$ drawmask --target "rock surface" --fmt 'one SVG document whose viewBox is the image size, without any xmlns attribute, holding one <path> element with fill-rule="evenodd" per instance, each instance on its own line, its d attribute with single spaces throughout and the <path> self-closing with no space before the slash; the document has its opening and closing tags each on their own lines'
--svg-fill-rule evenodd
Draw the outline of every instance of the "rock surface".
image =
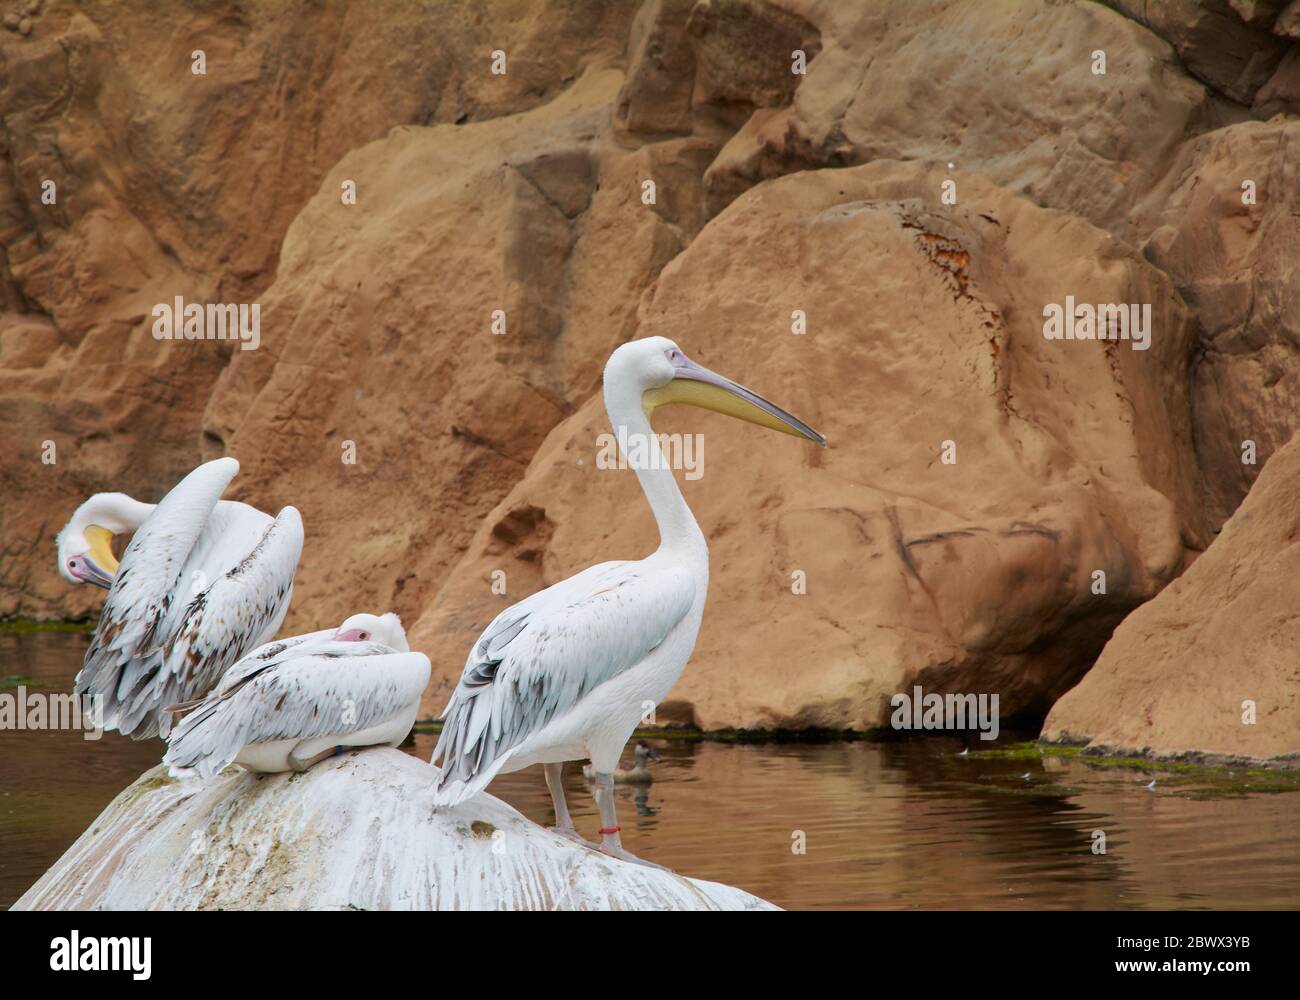
<svg viewBox="0 0 1300 1000">
<path fill-rule="evenodd" d="M 414 620 L 479 523 L 520 474 L 547 433 L 597 382 L 604 357 L 633 332 L 638 295 L 684 242 L 672 223 L 639 205 L 637 155 L 611 149 L 609 109 L 622 81 L 617 71 L 593 71 L 540 109 L 467 127 L 400 129 L 343 157 L 286 235 L 275 282 L 263 297 L 267 325 L 280 331 L 273 345 L 236 355 L 217 382 L 204 415 L 205 457 L 228 452 L 242 458 L 238 490 L 274 506 L 299 505 L 310 534 L 329 543 L 304 555 L 295 592 L 312 591 L 311 615 L 344 616 L 363 599 Z M 602 252 L 617 232 L 631 245 L 613 261 Z M 351 178 L 358 187 L 355 207 L 340 203 L 341 183 Z M 340 574 L 331 552 L 348 552 L 348 574 Z M 491 333 L 495 310 L 504 312 L 505 335 Z M 382 269 L 368 261 L 382 251 Z M 350 442 L 356 462 L 344 462 Z"/>
<path fill-rule="evenodd" d="M 1267 0 L 1104 0 L 1109 6 L 1149 27 L 1173 46 L 1183 64 L 1192 75 L 1234 101 L 1249 106 L 1259 89 L 1277 68 L 1288 48 L 1287 42 L 1270 31 L 1270 15 L 1277 19 L 1282 3 Z"/>
<path fill-rule="evenodd" d="M 209 782 L 169 779 L 160 765 L 122 792 L 54 866 L 13 906 L 15 910 L 140 909 L 149 910 L 240 909 L 477 910 L 490 909 L 569 910 L 761 910 L 777 908 L 738 889 L 614 860 L 542 829 L 499 800 L 485 793 L 451 810 L 434 812 L 431 795 L 433 767 L 397 750 L 378 749 L 342 755 L 299 775 L 258 776 L 233 767 Z"/>
<path fill-rule="evenodd" d="M 1266 459 L 1287 443 L 1296 429 L 1300 403 L 1300 215 L 1294 209 L 1294 194 L 1300 181 L 1300 121 L 1279 119 L 1268 122 L 1247 122 L 1215 131 L 1185 143 L 1172 170 L 1143 203 L 1152 216 L 1144 225 L 1151 233 L 1142 248 L 1145 257 L 1170 276 L 1201 326 L 1192 397 L 1197 456 L 1208 488 L 1212 520 L 1223 521 L 1241 502 Z M 1243 447 L 1253 445 L 1258 461 L 1243 463 Z"/>
<path fill-rule="evenodd" d="M 794 170 L 851 165 L 881 158 L 950 162 L 1046 206 L 1070 211 L 1118 235 L 1126 235 L 1131 207 L 1166 170 L 1180 142 L 1222 118 L 1244 117 L 1244 109 L 1223 108 L 1202 84 L 1183 73 L 1170 46 L 1147 29 L 1097 4 L 1010 0 L 993 4 L 956 0 L 911 0 L 899 5 L 829 0 L 783 0 L 781 6 L 804 17 L 819 30 L 822 49 L 786 108 L 758 108 L 707 171 L 706 184 L 715 211 L 753 183 Z M 1106 52 L 1105 74 L 1094 73 L 1094 52 Z"/>
<path fill-rule="evenodd" d="M 342 373 L 393 350 L 392 334 L 381 344 L 370 319 L 329 317 L 343 356 L 322 339 L 307 364 L 292 351 L 284 297 L 266 295 L 286 261 L 281 248 L 290 225 L 344 155 L 400 126 L 485 122 L 549 103 L 589 67 L 619 58 L 636 5 L 589 0 L 522 7 L 513 0 L 463 5 L 390 4 L 379 18 L 369 4 L 204 3 L 164 19 L 141 4 L 47 4 L 33 39 L 0 34 L 0 424 L 0 615 L 77 616 L 96 609 L 101 596 L 67 586 L 53 573 L 52 540 L 78 498 L 106 488 L 153 500 L 205 456 L 228 450 L 221 421 L 204 419 L 215 395 L 218 416 L 245 377 L 219 378 L 240 356 L 258 356 L 256 389 L 269 382 L 274 359 L 285 353 L 302 373 L 334 374 L 329 386 L 298 384 L 299 398 L 342 395 Z M 233 351 L 231 342 L 153 340 L 151 308 L 178 296 L 193 302 L 260 302 L 264 341 L 258 351 Z M 377 275 L 375 250 L 351 244 L 347 269 Z M 252 481 L 238 497 L 266 506 L 289 501 Z M 312 434 L 312 446 L 330 450 L 325 472 L 339 469 L 339 447 L 333 436 Z M 498 48 L 511 54 L 506 75 L 490 73 L 491 52 Z M 192 73 L 195 38 L 202 38 L 206 73 Z M 320 274 L 341 298 L 356 282 Z M 314 483 L 282 493 L 299 504 Z M 419 283 L 442 269 L 426 258 Z M 55 445 L 57 462 L 42 462 L 48 440 Z M 361 177 L 360 207 L 375 195 Z M 338 207 L 340 179 L 332 179 L 332 202 Z M 240 459 L 254 459 L 260 448 L 241 449 Z M 296 440 L 293 422 L 278 432 Z M 423 173 L 402 180 L 419 188 Z M 402 431 L 408 448 L 419 432 Z M 356 237 L 346 225 L 337 242 Z"/>
<path fill-rule="evenodd" d="M 786 404 L 832 437 L 824 455 L 708 414 L 663 414 L 663 430 L 705 432 L 707 474 L 684 487 L 713 545 L 713 588 L 698 653 L 659 718 L 711 726 L 873 726 L 899 686 L 1000 693 L 1003 712 L 1037 721 L 1087 669 L 1118 623 L 1190 565 L 1300 423 L 1294 145 L 1300 90 L 1297 5 L 1265 0 L 1006 0 L 565 0 L 445 5 L 198 4 L 163 22 L 134 4 L 42 4 L 30 35 L 0 31 L 0 617 L 90 615 L 102 596 L 55 576 L 52 538 L 81 497 L 111 488 L 153 500 L 200 460 L 233 453 L 245 466 L 232 494 L 266 509 L 299 505 L 308 533 L 286 631 L 304 631 L 362 608 L 398 610 L 439 671 L 426 711 L 437 712 L 473 636 L 501 606 L 594 560 L 648 552 L 654 533 L 630 474 L 594 470 L 600 365 L 618 342 L 656 332 Z M 1152 305 L 1153 349 L 1043 340 L 1042 308 L 1065 297 Z M 260 303 L 261 347 L 152 339 L 150 309 L 181 295 L 188 301 Z M 194 37 L 205 40 L 206 73 L 193 74 Z M 793 310 L 807 313 L 808 334 L 791 335 Z M 938 460 L 943 441 L 956 443 L 957 465 Z"/>
<path fill-rule="evenodd" d="M 1295 651 L 1300 648 L 1300 619 L 1296 582 L 1300 574 L 1300 443 L 1297 436 L 1268 463 L 1251 492 L 1210 547 L 1185 574 L 1123 621 L 1087 676 L 1052 708 L 1041 737 L 1052 742 L 1088 742 L 1090 749 L 1165 757 L 1191 754 L 1216 759 L 1247 758 L 1300 765 L 1300 672 Z"/>
<path fill-rule="evenodd" d="M 1185 543 L 1208 544 L 1182 375 L 1196 340 L 1192 322 L 1167 279 L 1132 250 L 1077 218 L 1042 209 L 979 178 L 921 164 L 880 162 L 859 168 L 801 173 L 761 186 L 727 207 L 662 274 L 641 305 L 639 333 L 672 337 L 708 366 L 736 377 L 801 415 L 831 440 L 825 452 L 693 409 L 656 414 L 657 431 L 703 435 L 703 475 L 682 485 L 711 547 L 710 600 L 695 657 L 658 719 L 696 725 L 867 728 L 888 724 L 888 695 L 917 683 L 935 691 L 999 691 L 1004 717 L 1041 712 L 1082 674 L 1101 647 L 1089 645 L 1183 569 Z M 605 557 L 638 557 L 655 547 L 655 528 L 630 471 L 597 468 L 598 436 L 608 428 L 601 400 L 594 397 L 549 436 L 523 478 L 488 518 L 411 637 L 417 647 L 438 651 L 428 712 L 441 710 L 475 631 L 507 602 Z M 1153 301 L 1157 334 L 1146 352 L 1121 344 L 1045 341 L 1040 306 L 1069 290 L 1090 302 Z M 956 176 L 960 205 L 940 208 L 927 195 Z M 791 313 L 806 310 L 808 333 L 791 335 Z M 1106 573 L 1106 594 L 1091 592 L 1097 571 Z M 945 440 L 955 447 L 956 463 L 941 460 Z"/>
</svg>

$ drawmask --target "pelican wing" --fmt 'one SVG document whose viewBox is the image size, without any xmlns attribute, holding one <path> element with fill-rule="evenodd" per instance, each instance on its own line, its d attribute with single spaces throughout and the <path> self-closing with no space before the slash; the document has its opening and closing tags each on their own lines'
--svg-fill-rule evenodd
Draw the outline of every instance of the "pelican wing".
<svg viewBox="0 0 1300 1000">
<path fill-rule="evenodd" d="M 246 680 L 249 676 L 269 667 L 281 666 L 297 656 L 307 655 L 314 651 L 315 647 L 331 643 L 338 630 L 336 626 L 314 632 L 264 643 L 244 656 L 224 673 L 212 692 L 216 695 L 224 694 Z M 203 699 L 199 699 L 194 705 L 201 703 Z"/>
<path fill-rule="evenodd" d="M 685 569 L 647 566 L 644 562 L 603 563 L 530 597 L 500 614 L 487 628 L 472 649 L 461 678 L 444 714 L 444 726 L 434 756 L 443 758 L 437 786 L 439 801 L 453 805 L 484 787 L 522 743 L 581 702 L 594 688 L 642 662 L 689 612 L 695 598 L 695 584 Z"/>
<path fill-rule="evenodd" d="M 148 519 L 138 528 L 124 552 L 101 613 L 99 624 L 75 683 L 75 694 L 93 696 L 104 708 L 103 726 L 140 737 L 153 734 L 153 718 L 124 720 L 125 701 L 132 697 L 142 678 L 150 676 L 160 667 L 166 635 L 162 627 L 172 608 L 185 564 L 221 495 L 240 467 L 232 457 L 202 464 L 186 476 L 159 503 Z"/>
<path fill-rule="evenodd" d="M 269 666 L 278 666 L 296 656 L 312 652 L 312 648 L 332 641 L 339 629 L 332 627 L 323 630 L 265 643 L 245 655 L 225 672 L 210 692 L 192 700 L 166 706 L 161 710 L 173 716 L 185 714 L 202 705 L 209 696 L 220 696 L 243 683 L 250 675 L 255 674 Z"/>
<path fill-rule="evenodd" d="M 235 566 L 197 595 L 184 609 L 163 650 L 158 669 L 140 683 L 130 701 L 126 716 L 150 715 L 175 702 L 189 700 L 207 692 L 248 649 L 279 628 L 292 596 L 292 582 L 303 544 L 303 526 L 297 509 L 285 507 L 262 535 L 254 549 Z M 158 713 L 158 726 L 164 738 L 170 729 L 170 714 Z"/>
<path fill-rule="evenodd" d="M 386 722 L 419 699 L 430 678 L 430 664 L 424 653 L 399 653 L 380 643 L 334 642 L 324 633 L 314 633 L 296 645 L 293 640 L 265 645 L 238 663 L 217 689 L 209 693 L 171 732 L 164 760 L 173 776 L 198 775 L 207 779 L 229 765 L 246 745 L 277 741 L 343 736 Z"/>
</svg>

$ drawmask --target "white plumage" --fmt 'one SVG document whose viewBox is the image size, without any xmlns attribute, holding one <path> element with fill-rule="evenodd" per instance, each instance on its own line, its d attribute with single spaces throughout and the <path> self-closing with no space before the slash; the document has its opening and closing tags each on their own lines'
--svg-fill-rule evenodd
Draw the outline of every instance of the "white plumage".
<svg viewBox="0 0 1300 1000">
<path fill-rule="evenodd" d="M 636 442 L 627 452 L 659 528 L 660 547 L 645 560 L 601 563 L 525 599 L 497 616 L 472 647 L 460 680 L 443 714 L 444 728 L 433 757 L 442 761 L 434 797 L 451 806 L 483 789 L 496 775 L 543 763 L 557 815 L 557 831 L 576 839 L 560 783 L 562 761 L 591 758 L 602 819 L 602 851 L 634 861 L 621 847 L 612 794 L 613 773 L 623 747 L 641 718 L 668 694 L 691 655 L 702 618 L 709 574 L 707 544 L 678 487 L 648 419 L 655 406 L 678 402 L 705 407 L 823 444 L 826 440 L 805 424 L 745 388 L 690 361 L 672 341 L 657 337 L 624 344 L 613 353 L 605 369 L 603 391 L 607 411 L 618 442 Z"/>
<path fill-rule="evenodd" d="M 303 526 L 297 509 L 285 506 L 275 519 L 246 504 L 218 499 L 240 467 L 232 457 L 202 464 L 186 476 L 154 507 L 117 494 L 98 495 L 82 505 L 60 537 L 61 570 L 76 559 L 77 542 L 95 528 L 112 533 L 135 529 L 118 566 L 106 573 L 92 561 L 92 580 L 105 574 L 112 584 L 76 685 L 76 693 L 97 699 L 103 710 L 102 726 L 138 738 L 167 733 L 170 721 L 161 708 L 204 695 L 240 656 L 275 635 L 283 621 L 292 596 L 292 583 L 303 542 Z"/>
<path fill-rule="evenodd" d="M 660 552 L 642 561 L 601 563 L 534 595 L 501 613 L 485 630 L 473 649 L 445 717 L 447 721 L 438 745 L 445 760 L 440 780 L 441 800 L 453 805 L 484 787 L 497 774 L 537 764 L 592 757 L 596 771 L 612 769 L 640 715 L 664 697 L 689 656 L 701 620 L 708 565 L 698 552 L 682 566 L 675 553 Z M 621 679 L 616 691 L 597 691 L 605 682 Z"/>
<path fill-rule="evenodd" d="M 398 616 L 390 613 L 381 617 L 365 614 L 351 616 L 340 627 L 269 643 L 250 653 L 229 669 L 215 688 L 199 701 L 168 707 L 168 711 L 188 713 L 171 732 L 164 761 L 173 776 L 210 778 L 233 762 L 263 773 L 303 769 L 341 748 L 399 744 L 411 730 L 431 669 L 426 655 L 410 651 Z"/>
</svg>

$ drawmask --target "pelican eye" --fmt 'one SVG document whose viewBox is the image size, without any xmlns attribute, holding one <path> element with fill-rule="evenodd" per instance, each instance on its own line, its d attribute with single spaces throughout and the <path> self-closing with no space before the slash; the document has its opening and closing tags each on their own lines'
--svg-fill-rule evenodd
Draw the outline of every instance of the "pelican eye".
<svg viewBox="0 0 1300 1000">
<path fill-rule="evenodd" d="M 365 641 L 369 639 L 369 633 L 363 631 L 359 633 L 358 637 L 360 641 Z"/>
</svg>

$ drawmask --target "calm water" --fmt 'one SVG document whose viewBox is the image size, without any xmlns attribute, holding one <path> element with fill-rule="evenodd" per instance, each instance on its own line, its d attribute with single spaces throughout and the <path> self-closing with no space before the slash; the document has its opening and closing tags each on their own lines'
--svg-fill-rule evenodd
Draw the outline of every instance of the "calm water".
<svg viewBox="0 0 1300 1000">
<path fill-rule="evenodd" d="M 935 741 L 741 745 L 690 741 L 653 741 L 663 756 L 648 792 L 620 789 L 620 820 L 629 850 L 686 874 L 737 885 L 787 908 L 1203 908 L 1300 906 L 1300 793 L 1242 793 L 1233 778 L 1099 767 L 1060 757 L 1029 759 L 957 757 L 960 742 Z M 134 743 L 112 734 L 90 743 L 77 732 L 0 732 L 0 906 L 8 906 L 71 844 L 115 794 L 159 760 L 160 742 Z M 88 642 L 84 635 L 39 633 L 26 635 L 0 634 L 0 677 L 26 677 L 67 690 Z M 540 823 L 553 821 L 541 771 L 505 776 L 491 790 Z M 599 819 L 578 768 L 569 766 L 568 799 L 580 832 L 594 838 Z M 428 760 L 436 737 L 420 732 L 408 750 Z M 1091 853 L 1093 830 L 1106 832 L 1107 854 Z M 806 854 L 792 852 L 798 830 L 806 840 Z"/>
</svg>

